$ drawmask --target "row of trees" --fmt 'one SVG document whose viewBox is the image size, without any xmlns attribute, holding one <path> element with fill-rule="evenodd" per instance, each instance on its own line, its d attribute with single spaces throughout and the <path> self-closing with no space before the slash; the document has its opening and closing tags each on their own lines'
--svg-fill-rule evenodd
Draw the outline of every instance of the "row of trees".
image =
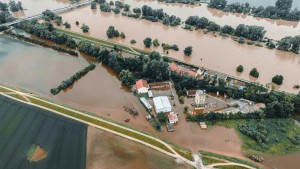
<svg viewBox="0 0 300 169">
<path fill-rule="evenodd" d="M 30 21 L 23 21 L 15 25 L 17 28 L 25 30 L 26 32 L 34 35 L 40 38 L 42 38 L 53 42 L 59 44 L 65 44 L 67 47 L 72 48 L 76 48 L 76 44 L 75 40 L 71 37 L 65 34 L 61 33 L 57 33 L 54 29 L 53 25 L 51 23 L 47 22 L 42 23 L 42 24 L 37 22 L 37 20 L 32 20 Z"/>
<path fill-rule="evenodd" d="M 58 94 L 61 90 L 63 90 L 72 85 L 83 76 L 89 72 L 90 71 L 94 69 L 95 69 L 96 65 L 95 64 L 91 64 L 85 68 L 84 69 L 79 71 L 68 79 L 64 81 L 62 81 L 60 85 L 58 87 L 54 88 L 53 88 L 49 91 L 54 95 Z"/>
<path fill-rule="evenodd" d="M 66 53 L 74 56 L 78 56 L 78 53 L 72 50 L 70 50 L 63 48 L 53 45 L 49 45 L 46 43 L 42 41 L 35 39 L 33 39 L 29 37 L 27 37 L 23 35 L 16 34 L 10 31 L 6 32 L 4 33 L 6 33 L 13 37 L 15 37 L 24 41 L 32 43 L 38 45 L 45 47 L 50 48 L 59 52 Z"/>
<path fill-rule="evenodd" d="M 174 3 L 189 4 L 194 5 L 197 3 L 195 2 L 200 2 L 200 0 L 157 0 L 160 2 L 170 3 Z"/>
<path fill-rule="evenodd" d="M 50 10 L 48 9 L 42 12 L 43 16 L 43 19 L 48 22 L 52 20 L 54 20 L 57 25 L 60 26 L 62 23 L 62 17 L 57 15 Z"/>
<path fill-rule="evenodd" d="M 285 51 L 289 51 L 297 54 L 299 53 L 300 41 L 300 35 L 293 37 L 289 36 L 281 39 L 277 44 L 277 49 Z"/>
<path fill-rule="evenodd" d="M 0 10 L 3 11 L 8 11 L 10 8 L 10 11 L 15 12 L 22 10 L 23 10 L 22 4 L 23 3 L 19 1 L 17 2 L 13 1 L 15 0 L 10 0 L 8 4 L 4 2 L 0 2 Z"/>
<path fill-rule="evenodd" d="M 203 17 L 200 18 L 199 16 L 190 16 L 185 22 L 185 24 L 196 27 L 196 29 L 205 29 L 205 28 L 210 31 L 219 31 L 220 33 L 234 35 L 239 37 L 243 37 L 254 41 L 259 41 L 263 39 L 266 32 L 264 28 L 264 27 L 253 25 L 249 25 L 239 24 L 235 29 L 232 27 L 228 25 L 226 25 L 222 27 L 214 22 L 208 20 L 207 18 Z"/>
<path fill-rule="evenodd" d="M 116 29 L 115 28 L 114 26 L 109 26 L 108 31 L 107 29 L 106 34 L 108 38 L 119 37 L 119 36 L 124 39 L 126 37 L 124 33 L 123 32 L 119 33 L 120 32 Z"/>
<path fill-rule="evenodd" d="M 276 19 L 281 19 L 293 21 L 299 21 L 300 19 L 300 11 L 296 8 L 292 10 L 292 8 L 293 0 L 277 0 L 275 4 L 275 6 L 269 6 L 265 7 L 261 6 L 257 7 L 251 7 L 249 3 L 238 3 L 227 4 L 227 0 L 211 0 L 209 4 L 208 3 L 208 7 L 217 9 L 222 10 L 226 12 L 241 13 L 248 14 L 252 14 L 257 17 L 267 18 Z"/>
<path fill-rule="evenodd" d="M 9 11 L 0 11 L 0 24 L 1 24 L 14 21 L 15 19 L 13 16 L 12 17 Z"/>
</svg>

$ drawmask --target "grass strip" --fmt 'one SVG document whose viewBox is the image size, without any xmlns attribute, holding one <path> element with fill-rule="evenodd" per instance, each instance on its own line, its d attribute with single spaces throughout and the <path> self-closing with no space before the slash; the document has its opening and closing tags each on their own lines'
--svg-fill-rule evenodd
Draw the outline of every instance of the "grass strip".
<svg viewBox="0 0 300 169">
<path fill-rule="evenodd" d="M 253 167 L 257 169 L 264 169 L 262 168 L 257 165 L 247 161 L 240 159 L 228 156 L 223 155 L 210 152 L 205 151 L 203 150 L 198 151 L 203 155 L 208 156 L 216 157 L 222 159 L 232 162 L 243 164 Z"/>
<path fill-rule="evenodd" d="M 30 99 L 32 103 L 54 110 L 73 117 L 80 119 L 99 126 L 124 134 L 134 138 L 150 144 L 154 146 L 164 150 L 168 152 L 172 153 L 172 151 L 164 145 L 161 143 L 157 141 L 147 137 L 131 131 L 118 127 L 90 117 L 85 116 L 69 110 L 50 104 L 36 99 L 30 97 L 29 99 Z"/>
<path fill-rule="evenodd" d="M 216 163 L 224 163 L 224 161 L 212 158 L 208 156 L 202 156 L 202 161 L 204 165 L 208 165 Z"/>
<path fill-rule="evenodd" d="M 149 55 L 147 54 L 151 53 L 137 48 L 131 47 L 121 44 L 112 42 L 102 39 L 89 36 L 74 32 L 61 29 L 56 28 L 56 31 L 59 32 L 67 34 L 72 37 L 77 39 L 86 40 L 99 43 L 103 46 L 106 47 L 113 48 L 115 44 L 116 45 L 120 48 L 124 50 L 129 53 L 136 55 L 137 53 L 145 55 Z"/>
<path fill-rule="evenodd" d="M 24 97 L 16 93 L 14 94 L 6 94 L 8 95 L 15 98 L 23 101 L 28 102 Z"/>
</svg>

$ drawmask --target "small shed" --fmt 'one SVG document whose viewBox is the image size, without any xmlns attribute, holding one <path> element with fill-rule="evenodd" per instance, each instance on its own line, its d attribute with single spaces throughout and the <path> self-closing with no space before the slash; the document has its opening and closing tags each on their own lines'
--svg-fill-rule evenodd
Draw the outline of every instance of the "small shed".
<svg viewBox="0 0 300 169">
<path fill-rule="evenodd" d="M 149 88 L 149 86 L 146 80 L 141 79 L 137 81 L 136 82 L 136 88 L 138 93 L 147 93 Z"/>
<path fill-rule="evenodd" d="M 142 104 L 143 104 L 147 111 L 151 111 L 152 110 L 152 106 L 151 105 L 145 97 L 141 97 L 140 100 Z"/>
<path fill-rule="evenodd" d="M 168 114 L 168 119 L 169 123 L 174 124 L 176 124 L 178 121 L 178 116 L 173 112 L 172 112 Z"/>
<path fill-rule="evenodd" d="M 153 93 L 150 89 L 148 92 L 148 96 L 149 98 L 153 98 Z"/>
<path fill-rule="evenodd" d="M 203 129 L 207 129 L 207 126 L 205 122 L 200 122 L 199 125 L 200 123 L 200 128 Z"/>
<path fill-rule="evenodd" d="M 171 112 L 172 108 L 172 107 L 167 96 L 161 96 L 159 97 L 154 97 L 153 99 L 155 110 L 157 114 L 160 113 L 162 113 Z"/>
<path fill-rule="evenodd" d="M 168 132 L 173 132 L 174 130 L 174 125 L 169 123 L 166 125 L 166 127 Z"/>
</svg>

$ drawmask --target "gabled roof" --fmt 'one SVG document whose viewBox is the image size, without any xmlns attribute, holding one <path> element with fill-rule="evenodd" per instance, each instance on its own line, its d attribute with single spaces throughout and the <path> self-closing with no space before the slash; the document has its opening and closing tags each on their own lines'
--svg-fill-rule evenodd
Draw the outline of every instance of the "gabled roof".
<svg viewBox="0 0 300 169">
<path fill-rule="evenodd" d="M 180 70 L 176 63 L 172 62 L 173 63 L 170 63 L 169 67 L 171 71 L 176 71 L 176 72 L 181 74 L 182 72 L 182 70 Z"/>
<path fill-rule="evenodd" d="M 143 87 L 148 88 L 148 84 L 146 80 L 141 79 L 137 81 L 136 82 L 136 88 L 139 89 Z"/>
<path fill-rule="evenodd" d="M 167 115 L 169 116 L 168 117 L 169 121 L 178 121 L 178 116 L 176 114 L 172 113 L 171 113 Z"/>
</svg>

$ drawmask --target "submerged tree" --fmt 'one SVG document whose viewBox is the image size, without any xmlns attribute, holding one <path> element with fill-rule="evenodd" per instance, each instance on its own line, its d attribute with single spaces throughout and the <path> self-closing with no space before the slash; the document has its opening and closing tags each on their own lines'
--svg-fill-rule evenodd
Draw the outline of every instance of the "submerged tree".
<svg viewBox="0 0 300 169">
<path fill-rule="evenodd" d="M 85 33 L 87 33 L 89 31 L 89 27 L 87 25 L 83 24 L 81 27 L 82 31 Z"/>
<path fill-rule="evenodd" d="M 149 37 L 148 37 L 144 39 L 143 41 L 144 45 L 148 48 L 151 47 L 152 43 L 152 39 Z"/>
<path fill-rule="evenodd" d="M 186 56 L 190 56 L 192 54 L 193 50 L 192 51 L 192 46 L 189 46 L 184 49 L 184 53 Z"/>
</svg>

